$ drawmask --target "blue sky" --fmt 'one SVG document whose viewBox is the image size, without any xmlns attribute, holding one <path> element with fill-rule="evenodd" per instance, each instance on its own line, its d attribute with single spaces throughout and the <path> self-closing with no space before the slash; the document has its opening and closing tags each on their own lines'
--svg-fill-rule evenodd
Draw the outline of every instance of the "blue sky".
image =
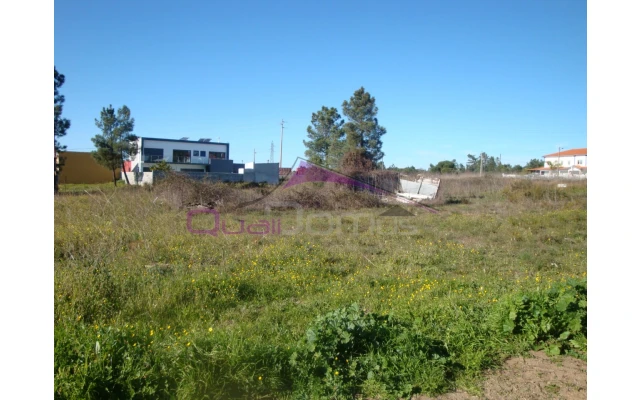
<svg viewBox="0 0 640 400">
<path fill-rule="evenodd" d="M 136 121 L 135 132 L 138 136 L 199 139 L 205 137 L 230 143 L 230 156 L 236 161 L 252 161 L 255 147 L 257 162 L 268 160 L 272 140 L 279 160 L 280 120 L 285 119 L 283 166 L 291 165 L 298 156 L 304 157 L 306 133 L 312 114 L 324 106 L 339 108 L 361 85 L 377 99 L 379 123 L 388 129 L 382 141 L 386 165 L 425 167 L 450 158 L 465 163 L 468 154 L 502 155 L 503 163 L 520 164 L 562 148 L 587 147 L 586 78 L 586 0 L 475 0 L 366 2 L 362 1 L 184 1 L 86 2 L 59 0 L 55 1 L 55 65 L 67 78 L 61 91 L 66 97 L 63 116 L 71 120 L 71 128 L 61 141 L 69 150 L 90 151 L 93 147 L 90 138 L 99 133 L 93 122 L 103 107 L 128 105 Z"/>
</svg>

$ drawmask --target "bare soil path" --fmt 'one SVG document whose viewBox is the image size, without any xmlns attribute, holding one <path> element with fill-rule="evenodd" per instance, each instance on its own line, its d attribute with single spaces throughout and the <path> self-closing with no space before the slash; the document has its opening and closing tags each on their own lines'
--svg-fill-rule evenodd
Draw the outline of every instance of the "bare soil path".
<svg viewBox="0 0 640 400">
<path fill-rule="evenodd" d="M 587 398 L 587 362 L 568 356 L 550 358 L 542 351 L 530 353 L 531 357 L 524 357 L 510 358 L 500 370 L 489 373 L 483 386 L 484 392 L 481 397 L 473 396 L 461 391 L 447 394 L 433 398 L 418 396 L 412 400 L 535 400 L 548 399 L 581 400 Z"/>
</svg>

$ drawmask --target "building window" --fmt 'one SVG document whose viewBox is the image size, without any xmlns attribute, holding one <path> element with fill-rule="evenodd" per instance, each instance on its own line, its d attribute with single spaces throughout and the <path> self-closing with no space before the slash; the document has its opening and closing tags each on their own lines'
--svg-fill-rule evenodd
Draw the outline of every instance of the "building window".
<svg viewBox="0 0 640 400">
<path fill-rule="evenodd" d="M 582 165 L 584 163 L 582 161 L 584 160 L 579 160 L 577 161 L 578 165 Z"/>
<path fill-rule="evenodd" d="M 193 154 L 194 157 L 198 157 L 199 153 L 199 151 L 195 150 L 194 149 Z"/>
<path fill-rule="evenodd" d="M 156 162 L 161 161 L 164 157 L 163 153 L 163 149 L 151 148 L 144 148 L 143 151 L 143 162 Z"/>
<path fill-rule="evenodd" d="M 206 151 L 200 151 L 200 157 L 206 157 Z"/>
<path fill-rule="evenodd" d="M 173 162 L 176 163 L 191 163 L 190 153 L 192 153 L 190 151 L 186 150 L 173 150 Z"/>
<path fill-rule="evenodd" d="M 226 153 L 224 152 L 209 152 L 209 159 L 226 159 Z"/>
</svg>

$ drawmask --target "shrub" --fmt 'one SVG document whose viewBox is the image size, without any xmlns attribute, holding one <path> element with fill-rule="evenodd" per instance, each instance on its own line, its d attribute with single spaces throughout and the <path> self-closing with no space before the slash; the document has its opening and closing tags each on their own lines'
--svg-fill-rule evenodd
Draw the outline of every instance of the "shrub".
<svg viewBox="0 0 640 400">
<path fill-rule="evenodd" d="M 167 163 L 166 160 L 161 160 L 161 161 L 157 163 L 151 167 L 151 171 L 157 171 L 167 173 L 169 173 L 173 171 L 170 164 Z"/>
<path fill-rule="evenodd" d="M 145 339 L 145 332 L 138 330 L 126 330 L 109 328 L 97 330 L 83 325 L 83 329 L 72 330 L 60 327 L 55 327 L 54 368 L 54 395 L 55 399 L 76 398 L 94 399 L 113 398 L 166 398 L 169 390 L 174 391 L 176 386 L 176 371 L 167 371 L 168 360 L 159 360 L 156 354 L 148 351 L 150 339 Z M 133 332 L 138 333 L 137 337 L 132 337 Z M 96 338 L 98 331 L 100 335 Z"/>
<path fill-rule="evenodd" d="M 497 330 L 507 335 L 518 335 L 534 346 L 546 347 L 550 354 L 558 354 L 572 352 L 573 350 L 586 351 L 587 323 L 587 293 L 586 280 L 577 281 L 573 280 L 566 283 L 559 283 L 544 291 L 531 292 L 508 297 L 496 308 L 495 320 Z"/>
<path fill-rule="evenodd" d="M 356 303 L 319 317 L 312 323 L 290 360 L 298 375 L 294 386 L 297 394 L 308 396 L 319 396 L 323 398 L 352 398 L 360 393 L 366 396 L 407 396 L 413 393 L 442 391 L 446 387 L 451 365 L 448 352 L 442 342 L 426 337 L 416 328 L 398 319 L 362 311 Z"/>
</svg>

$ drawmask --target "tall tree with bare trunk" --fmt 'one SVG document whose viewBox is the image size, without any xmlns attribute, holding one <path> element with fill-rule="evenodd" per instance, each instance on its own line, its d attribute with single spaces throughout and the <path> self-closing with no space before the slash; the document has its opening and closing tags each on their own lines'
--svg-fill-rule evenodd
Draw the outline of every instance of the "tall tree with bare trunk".
<svg viewBox="0 0 640 400">
<path fill-rule="evenodd" d="M 70 127 L 70 120 L 62 117 L 63 105 L 65 98 L 59 91 L 60 87 L 65 83 L 65 76 L 57 71 L 57 69 L 54 65 L 54 193 L 58 193 L 58 182 L 61 165 L 65 159 L 61 159 L 59 153 L 66 150 L 66 146 L 61 145 L 58 139 L 66 135 L 67 131 Z"/>
<path fill-rule="evenodd" d="M 116 170 L 121 167 L 124 172 L 124 160 L 130 156 L 135 156 L 138 151 L 137 141 L 138 137 L 132 133 L 134 128 L 134 120 L 131 116 L 130 109 L 125 105 L 117 110 L 117 114 L 111 104 L 108 108 L 103 108 L 100 114 L 100 119 L 95 120 L 96 126 L 102 131 L 102 135 L 96 135 L 92 140 L 97 150 L 92 152 L 93 157 L 99 164 L 113 171 L 114 186 L 117 186 Z M 129 183 L 127 175 L 125 175 L 128 185 Z"/>
</svg>

